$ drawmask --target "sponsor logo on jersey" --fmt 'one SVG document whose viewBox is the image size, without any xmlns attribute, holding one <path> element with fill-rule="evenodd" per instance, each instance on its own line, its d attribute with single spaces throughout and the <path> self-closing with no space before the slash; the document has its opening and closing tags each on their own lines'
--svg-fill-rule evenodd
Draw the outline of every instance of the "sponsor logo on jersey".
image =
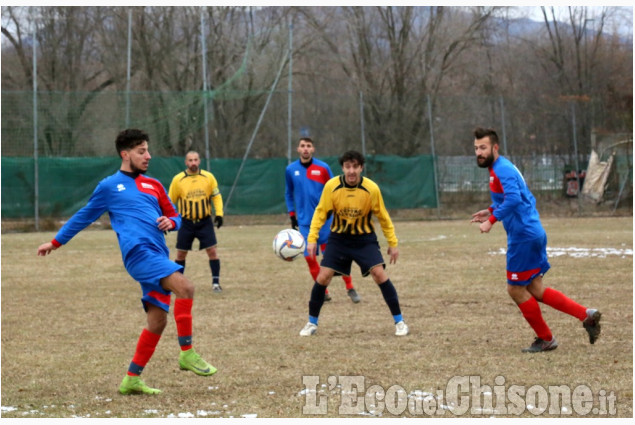
<svg viewBox="0 0 635 425">
<path fill-rule="evenodd" d="M 154 188 L 151 184 L 143 182 L 141 182 L 141 186 L 146 189 L 150 189 L 154 190 Z"/>
<path fill-rule="evenodd" d="M 300 174 L 299 170 L 295 170 L 294 174 L 295 176 L 299 176 Z"/>
<path fill-rule="evenodd" d="M 125 186 L 122 184 L 118 184 L 117 186 L 117 190 L 120 192 L 126 190 Z"/>
<path fill-rule="evenodd" d="M 311 175 L 315 175 L 319 176 L 321 175 L 321 171 L 319 170 L 311 170 Z"/>
</svg>

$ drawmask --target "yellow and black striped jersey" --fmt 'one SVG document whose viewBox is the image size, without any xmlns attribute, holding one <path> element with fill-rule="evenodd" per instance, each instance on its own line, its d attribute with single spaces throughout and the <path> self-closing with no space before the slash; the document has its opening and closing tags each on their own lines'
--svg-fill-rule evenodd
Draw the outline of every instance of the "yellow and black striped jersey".
<svg viewBox="0 0 635 425">
<path fill-rule="evenodd" d="M 347 185 L 342 174 L 329 180 L 325 185 L 319 202 L 313 215 L 308 238 L 308 242 L 317 242 L 319 230 L 329 217 L 333 214 L 333 219 L 330 232 L 344 234 L 359 235 L 375 233 L 372 221 L 372 215 L 376 216 L 381 226 L 385 237 L 390 247 L 396 247 L 398 243 L 393 224 L 387 211 L 378 185 L 370 179 L 363 177 L 358 185 L 352 187 Z"/>
<path fill-rule="evenodd" d="M 215 211 L 215 215 L 223 216 L 223 203 L 217 181 L 211 172 L 201 170 L 195 174 L 189 174 L 186 170 L 174 176 L 169 188 L 168 195 L 177 208 L 182 217 L 189 220 L 196 221 L 212 215 L 212 203 Z"/>
</svg>

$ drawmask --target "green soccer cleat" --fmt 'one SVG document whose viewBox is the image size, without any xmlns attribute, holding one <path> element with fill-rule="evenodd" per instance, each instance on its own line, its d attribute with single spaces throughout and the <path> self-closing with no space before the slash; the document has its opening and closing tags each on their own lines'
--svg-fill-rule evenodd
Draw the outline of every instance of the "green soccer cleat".
<svg viewBox="0 0 635 425">
<path fill-rule="evenodd" d="M 123 380 L 119 388 L 119 392 L 124 395 L 137 394 L 145 394 L 152 395 L 161 393 L 162 391 L 158 389 L 148 387 L 140 378 L 139 376 L 134 376 L 126 375 Z"/>
<path fill-rule="evenodd" d="M 212 375 L 217 372 L 216 368 L 209 364 L 204 360 L 192 348 L 186 351 L 181 351 L 179 358 L 179 365 L 182 370 L 189 370 L 197 374 L 197 375 L 206 376 Z"/>
</svg>

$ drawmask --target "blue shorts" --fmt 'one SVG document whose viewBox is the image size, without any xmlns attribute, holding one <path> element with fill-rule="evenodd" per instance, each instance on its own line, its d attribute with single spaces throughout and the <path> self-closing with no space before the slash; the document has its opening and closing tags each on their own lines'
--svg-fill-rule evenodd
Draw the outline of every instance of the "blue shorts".
<svg viewBox="0 0 635 425">
<path fill-rule="evenodd" d="M 328 239 L 327 248 L 323 254 L 323 258 L 320 265 L 334 270 L 336 276 L 340 275 L 349 276 L 351 271 L 351 266 L 353 261 L 359 265 L 363 277 L 368 276 L 372 268 L 381 265 L 385 268 L 385 263 L 383 259 L 377 239 L 375 234 L 365 235 L 343 235 L 335 233 L 331 233 Z"/>
<path fill-rule="evenodd" d="M 320 246 L 327 243 L 330 232 L 330 226 L 324 225 L 321 229 L 318 236 L 317 247 L 316 255 L 319 255 L 320 251 Z M 308 237 L 310 226 L 299 225 L 299 230 L 302 235 L 307 243 L 308 245 Z M 304 257 L 308 256 L 308 252 L 305 246 Z"/>
<path fill-rule="evenodd" d="M 542 276 L 549 270 L 550 266 L 548 260 L 546 248 L 547 244 L 547 238 L 545 234 L 544 236 L 533 240 L 508 245 L 507 254 L 507 282 L 511 285 L 527 286 L 537 276 Z"/>
<path fill-rule="evenodd" d="M 150 245 L 138 245 L 129 252 L 124 261 L 126 269 L 133 279 L 140 283 L 142 291 L 142 297 L 141 299 L 144 309 L 148 310 L 146 304 L 149 303 L 161 308 L 167 312 L 169 311 L 171 292 L 164 289 L 161 285 L 160 280 L 176 272 L 182 272 L 183 267 L 170 260 L 167 252 Z"/>
<path fill-rule="evenodd" d="M 177 234 L 177 238 L 176 249 L 182 251 L 188 251 L 192 249 L 194 238 L 199 239 L 199 250 L 210 248 L 217 245 L 217 240 L 215 235 L 214 226 L 211 216 L 207 217 L 198 221 L 193 221 L 183 218 L 182 222 Z"/>
</svg>

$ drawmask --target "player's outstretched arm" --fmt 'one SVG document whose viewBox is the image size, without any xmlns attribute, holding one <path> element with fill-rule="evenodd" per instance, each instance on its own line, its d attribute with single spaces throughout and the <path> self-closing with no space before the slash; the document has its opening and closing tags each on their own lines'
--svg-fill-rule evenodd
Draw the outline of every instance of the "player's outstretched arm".
<svg viewBox="0 0 635 425">
<path fill-rule="evenodd" d="M 43 244 L 38 247 L 37 255 L 40 256 L 44 256 L 51 253 L 52 251 L 57 249 L 57 248 L 52 242 L 48 242 Z"/>
</svg>

